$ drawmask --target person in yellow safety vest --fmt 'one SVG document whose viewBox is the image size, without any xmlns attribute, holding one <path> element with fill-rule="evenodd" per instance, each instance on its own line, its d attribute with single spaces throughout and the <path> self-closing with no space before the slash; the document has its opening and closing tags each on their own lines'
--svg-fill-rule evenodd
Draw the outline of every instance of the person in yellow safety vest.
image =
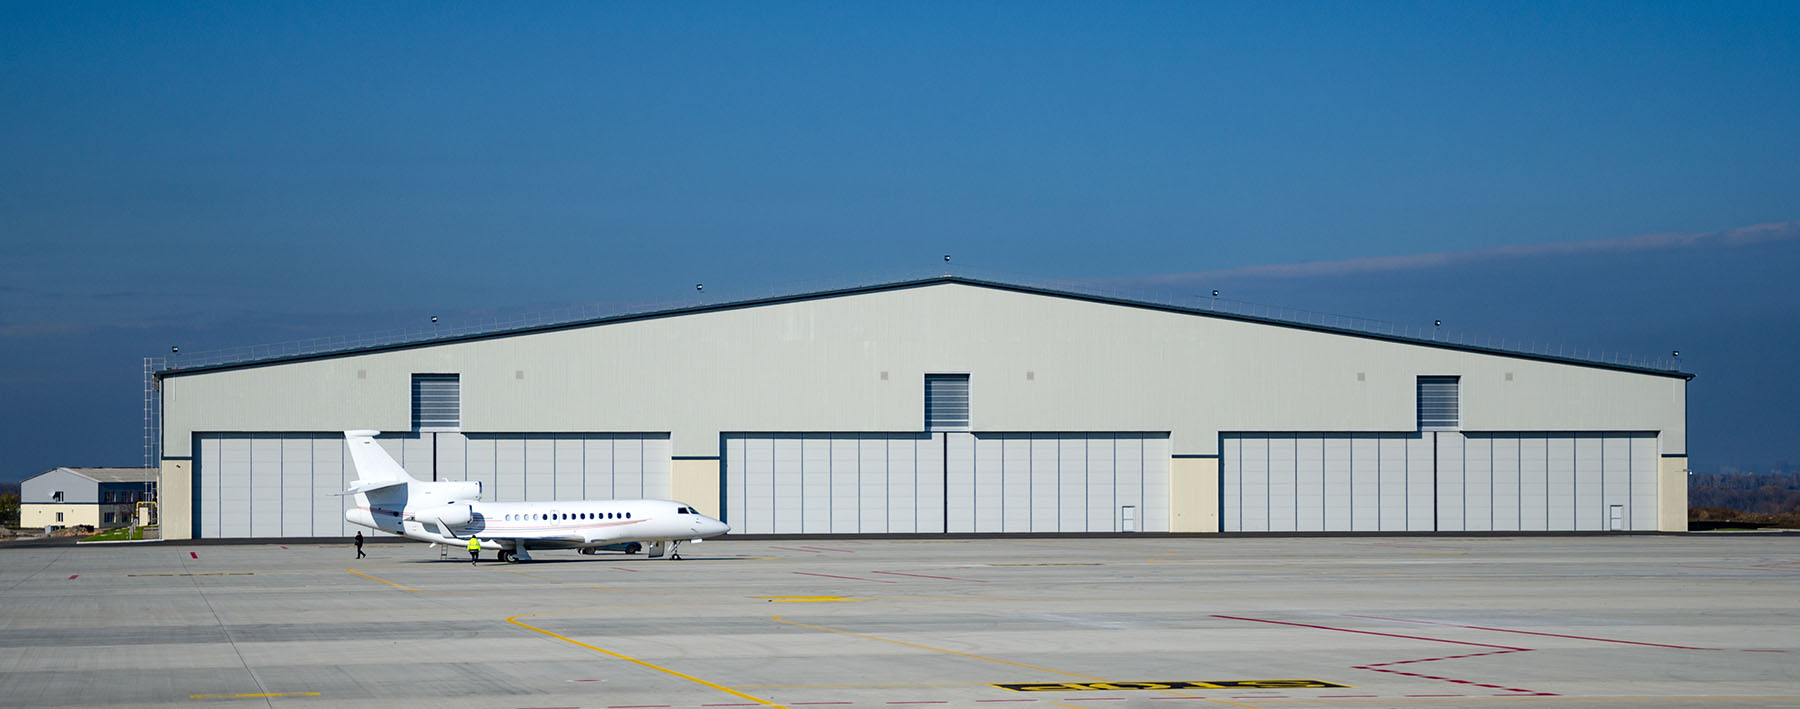
<svg viewBox="0 0 1800 709">
<path fill-rule="evenodd" d="M 475 565 L 478 558 L 481 547 L 479 539 L 475 535 L 471 535 L 467 545 L 467 549 L 471 558 L 471 565 Z"/>
</svg>

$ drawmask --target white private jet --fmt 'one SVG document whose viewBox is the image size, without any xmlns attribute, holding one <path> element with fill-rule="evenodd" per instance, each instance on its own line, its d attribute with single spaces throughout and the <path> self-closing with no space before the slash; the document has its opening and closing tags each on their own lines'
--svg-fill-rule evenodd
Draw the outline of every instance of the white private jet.
<svg viewBox="0 0 1800 709">
<path fill-rule="evenodd" d="M 656 499 L 535 502 L 481 502 L 481 481 L 421 481 L 410 476 L 374 439 L 379 430 L 351 430 L 344 433 L 358 478 L 344 494 L 354 496 L 356 506 L 345 513 L 351 523 L 417 540 L 463 547 L 471 535 L 480 539 L 481 548 L 496 551 L 501 562 L 530 561 L 529 549 L 576 549 L 589 555 L 606 546 L 632 550 L 647 545 L 650 557 L 662 557 L 666 547 L 671 559 L 680 559 L 677 549 L 682 540 L 696 542 L 728 532 L 731 527 L 722 521 L 703 515 L 687 503 Z"/>
</svg>

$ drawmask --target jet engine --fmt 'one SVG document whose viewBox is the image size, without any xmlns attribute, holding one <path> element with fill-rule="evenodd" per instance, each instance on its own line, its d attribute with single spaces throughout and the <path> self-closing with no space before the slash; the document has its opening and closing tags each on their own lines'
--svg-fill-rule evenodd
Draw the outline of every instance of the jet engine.
<svg viewBox="0 0 1800 709">
<path fill-rule="evenodd" d="M 424 496 L 435 499 L 456 501 L 479 500 L 482 495 L 482 481 L 440 481 L 438 482 L 414 483 L 414 489 L 424 493 Z M 422 485 L 424 490 L 418 490 Z"/>
<path fill-rule="evenodd" d="M 431 522 L 454 527 L 468 524 L 473 517 L 472 506 L 466 503 L 454 503 L 420 509 L 410 509 L 405 516 L 408 521 Z"/>
</svg>

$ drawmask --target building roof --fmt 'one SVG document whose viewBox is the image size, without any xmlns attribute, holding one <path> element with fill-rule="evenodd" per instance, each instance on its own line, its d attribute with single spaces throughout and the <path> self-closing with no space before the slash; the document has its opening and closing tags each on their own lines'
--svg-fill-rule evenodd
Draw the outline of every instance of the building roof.
<svg viewBox="0 0 1800 709">
<path fill-rule="evenodd" d="M 91 468 L 59 467 L 50 472 L 57 470 L 65 471 L 100 483 L 145 483 L 156 482 L 158 477 L 158 470 L 154 468 Z"/>
<path fill-rule="evenodd" d="M 436 330 L 387 333 L 360 338 L 334 338 L 183 355 L 176 359 L 151 358 L 148 362 L 157 378 L 438 345 L 659 318 L 945 284 L 966 285 L 1136 308 L 1143 308 L 1439 348 L 1686 379 L 1694 378 L 1671 359 L 1654 360 L 1620 355 L 1594 357 L 1559 347 L 1494 344 L 1473 338 L 1441 337 L 1434 331 L 1369 320 L 1230 301 L 1179 302 L 1165 295 L 1112 293 L 1078 283 L 1036 285 L 963 275 L 942 274 L 737 299 L 704 298 L 697 302 L 667 303 L 610 312 L 496 325 L 441 333 Z"/>
</svg>

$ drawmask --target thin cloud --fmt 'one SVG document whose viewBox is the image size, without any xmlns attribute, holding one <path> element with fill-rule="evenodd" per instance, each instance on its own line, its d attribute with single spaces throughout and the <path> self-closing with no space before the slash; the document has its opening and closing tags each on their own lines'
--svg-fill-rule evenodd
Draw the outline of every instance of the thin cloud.
<svg viewBox="0 0 1800 709">
<path fill-rule="evenodd" d="M 1142 285 L 1174 285 L 1193 281 L 1229 278 L 1292 278 L 1353 275 L 1430 269 L 1482 261 L 1513 260 L 1582 254 L 1625 253 L 1682 249 L 1735 247 L 1800 239 L 1800 221 L 1768 223 L 1715 232 L 1657 233 L 1618 238 L 1552 243 L 1514 245 L 1461 251 L 1284 264 L 1257 265 L 1208 271 L 1155 275 L 1129 279 L 1130 283 Z"/>
</svg>

